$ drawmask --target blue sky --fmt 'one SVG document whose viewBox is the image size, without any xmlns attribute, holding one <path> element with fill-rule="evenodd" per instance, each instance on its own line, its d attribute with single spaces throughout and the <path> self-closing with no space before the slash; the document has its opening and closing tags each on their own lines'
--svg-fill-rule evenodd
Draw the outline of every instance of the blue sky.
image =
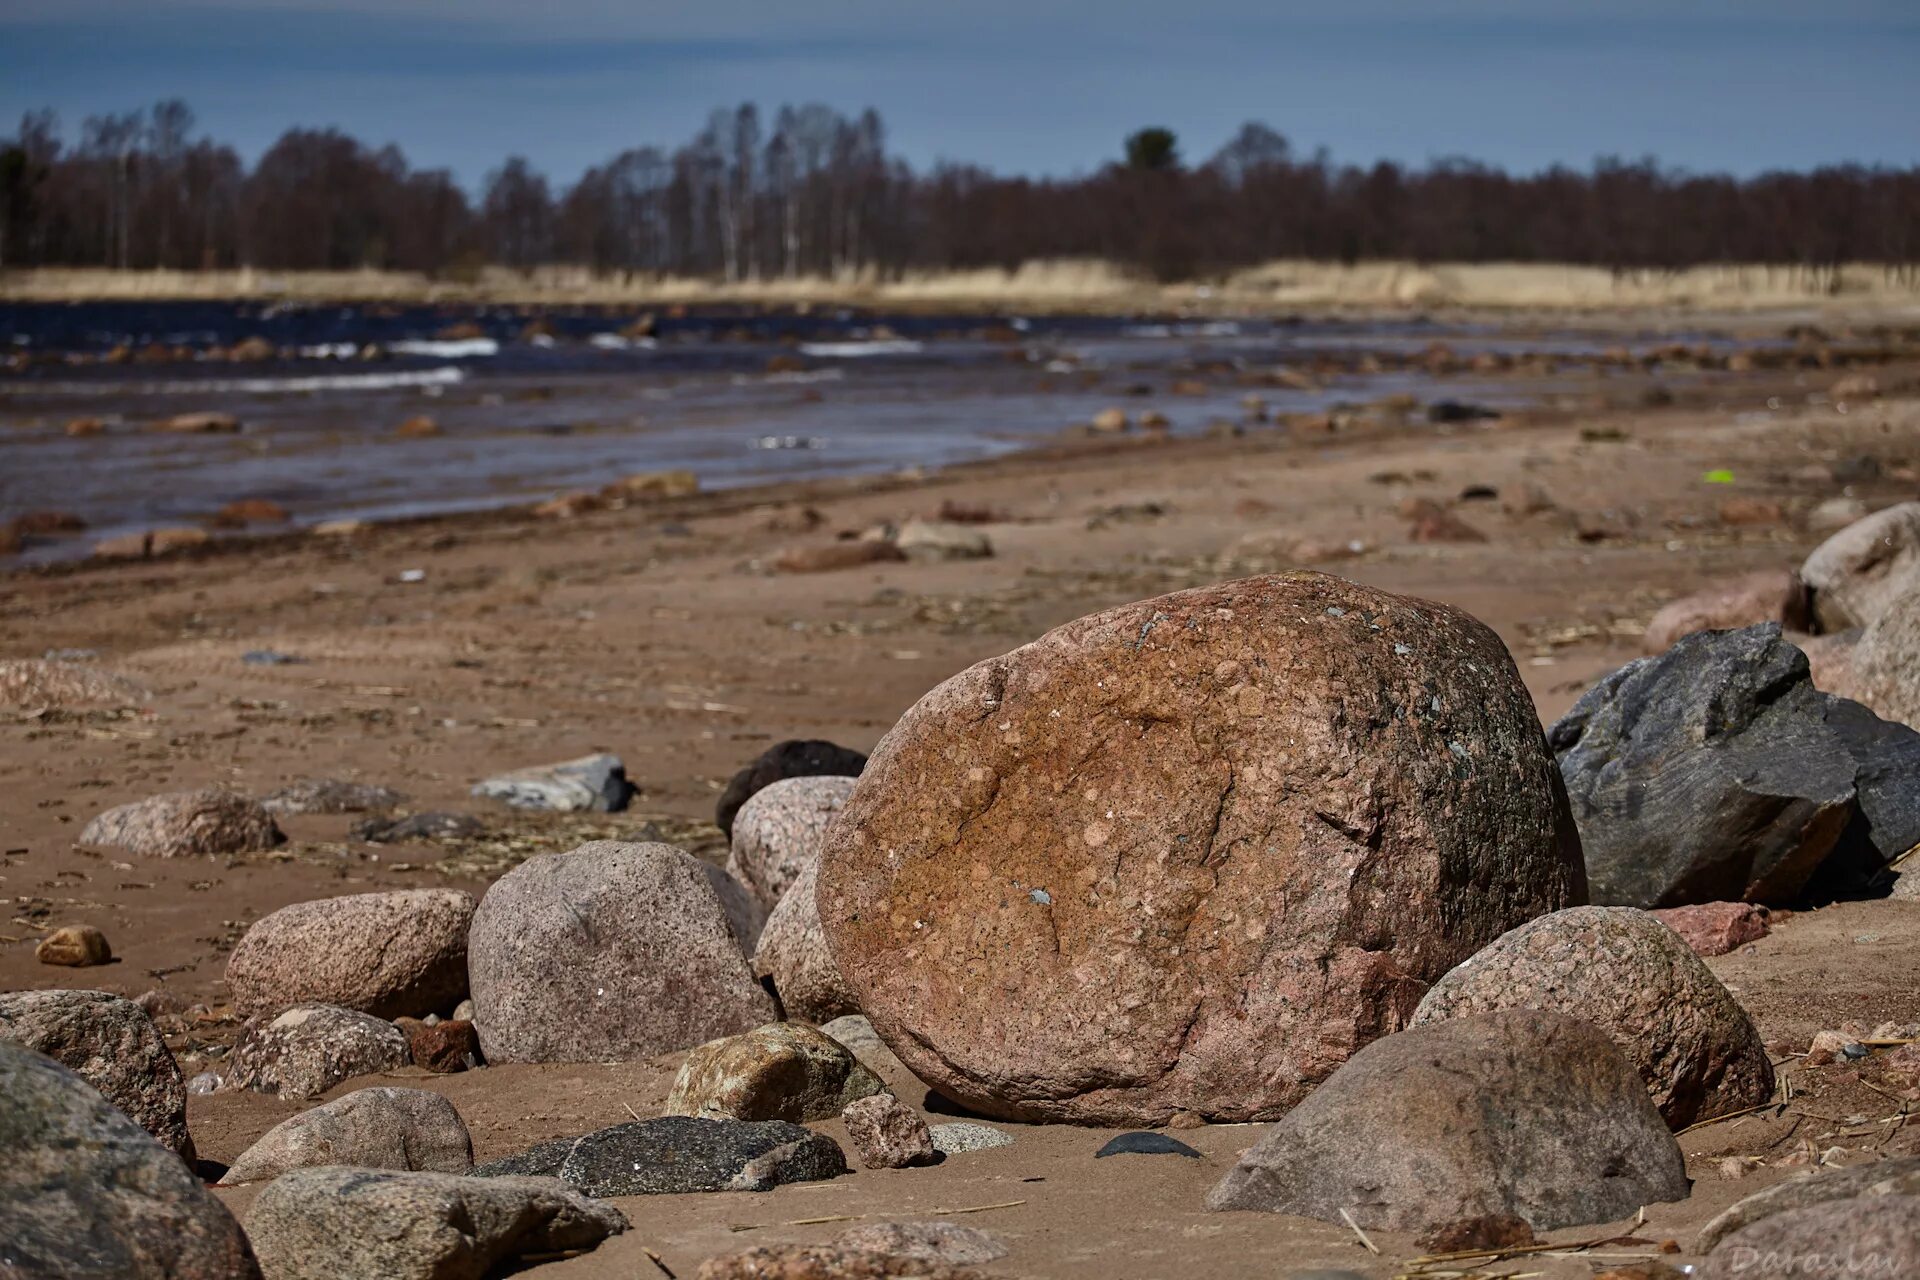
<svg viewBox="0 0 1920 1280">
<path fill-rule="evenodd" d="M 1248 118 L 1264 119 L 1305 149 L 1325 144 L 1338 160 L 1413 162 L 1460 154 L 1519 169 L 1649 153 L 1682 168 L 1742 173 L 1831 162 L 1920 164 L 1920 3 L 1915 0 L 1609 0 L 1184 0 L 1177 4 L 1116 0 L 808 0 L 679 0 L 386 0 L 385 4 L 282 0 L 172 4 L 149 0 L 0 0 L 0 128 L 35 106 L 55 107 L 72 136 L 83 116 L 181 95 L 194 106 L 203 129 L 254 156 L 290 125 L 337 125 L 372 143 L 398 142 L 416 164 L 449 167 L 471 184 L 507 153 L 522 152 L 562 182 L 627 145 L 682 142 L 717 104 L 821 100 L 850 113 L 872 104 L 887 118 L 893 147 L 919 165 L 942 157 L 980 162 L 1003 172 L 1083 173 L 1114 154 L 1124 132 L 1149 122 L 1175 128 L 1189 157 L 1202 158 Z"/>
</svg>

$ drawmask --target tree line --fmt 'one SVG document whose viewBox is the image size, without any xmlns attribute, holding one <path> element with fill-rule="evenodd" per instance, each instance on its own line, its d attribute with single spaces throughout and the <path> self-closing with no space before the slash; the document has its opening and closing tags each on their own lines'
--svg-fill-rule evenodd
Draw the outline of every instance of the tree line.
<svg viewBox="0 0 1920 1280">
<path fill-rule="evenodd" d="M 451 276 L 486 266 L 578 265 L 604 275 L 678 274 L 728 280 L 1003 267 L 1044 259 L 1099 257 L 1164 278 L 1188 278 L 1276 259 L 1559 262 L 1664 270 L 1711 263 L 1767 263 L 1820 268 L 1867 261 L 1910 272 L 1920 260 L 1920 169 L 1841 165 L 1743 178 L 1671 171 L 1650 160 L 1600 159 L 1584 172 L 1563 166 L 1520 176 L 1467 160 L 1445 158 L 1422 167 L 1336 164 L 1324 150 L 1302 155 L 1274 128 L 1251 122 L 1203 162 L 1187 163 L 1172 132 L 1149 127 L 1126 138 L 1121 156 L 1080 177 L 1006 177 L 974 164 L 941 163 L 919 172 L 889 152 L 878 112 L 847 116 L 827 106 L 716 109 L 698 135 L 678 147 L 642 146 L 622 152 L 558 189 L 526 157 L 508 157 L 472 196 L 444 169 L 415 169 L 396 146 L 373 148 L 335 129 L 289 129 L 249 167 L 232 147 L 198 134 L 190 107 L 172 99 L 145 110 L 89 117 L 69 142 L 52 112 L 31 112 L 0 146 L 0 267 L 52 265 L 120 268 L 328 270 L 375 268 Z"/>
</svg>

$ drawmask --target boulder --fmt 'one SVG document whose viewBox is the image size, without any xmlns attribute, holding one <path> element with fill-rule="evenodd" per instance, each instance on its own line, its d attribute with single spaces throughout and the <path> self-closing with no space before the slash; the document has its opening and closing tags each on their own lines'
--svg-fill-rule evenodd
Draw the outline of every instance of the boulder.
<svg viewBox="0 0 1920 1280">
<path fill-rule="evenodd" d="M 1920 1156 L 1904 1156 L 1834 1169 L 1818 1169 L 1805 1172 L 1743 1198 L 1715 1217 L 1702 1228 L 1695 1249 L 1702 1254 L 1712 1253 L 1729 1236 L 1772 1215 L 1836 1201 L 1879 1196 L 1920 1197 Z"/>
<path fill-rule="evenodd" d="M 149 1015 L 136 1003 L 101 991 L 41 990 L 0 994 L 0 1039 L 50 1057 L 77 1074 L 169 1150 L 191 1165 L 196 1156 L 187 1122 L 185 1084 L 175 1059 Z"/>
<path fill-rule="evenodd" d="M 239 1224 L 184 1163 L 73 1071 L 47 1057 L 7 1041 L 0 1041 L 0 1184 L 0 1263 L 8 1275 L 37 1280 L 259 1280 L 260 1273 Z"/>
<path fill-rule="evenodd" d="M 1381 1039 L 1361 1050 L 1255 1144 L 1206 1198 L 1210 1210 L 1255 1209 L 1340 1222 L 1343 1209 L 1361 1226 L 1425 1232 L 1471 1217 L 1517 1216 L 1536 1231 L 1619 1220 L 1650 1203 L 1683 1199 L 1690 1190 L 1681 1153 L 1636 1072 L 1599 1028 L 1564 1015 L 1521 1009 L 1438 1022 Z"/>
<path fill-rule="evenodd" d="M 855 777 L 823 776 L 785 778 L 763 787 L 742 805 L 733 821 L 728 871 L 771 910 L 807 867 L 817 861 L 827 829 L 854 789 Z"/>
<path fill-rule="evenodd" d="M 534 856 L 491 886 L 476 912 L 469 937 L 469 971 L 480 1043 L 489 1062 L 638 1060 L 768 1024 L 777 1015 L 772 1001 L 755 979 L 729 926 L 724 907 L 699 863 L 671 845 L 592 842 L 566 854 Z"/>
<path fill-rule="evenodd" d="M 917 1077 L 970 1110 L 1005 1118 L 1150 1127 L 1183 1110 L 1226 1121 L 1283 1115 L 1362 1044 L 1402 1027 L 1430 982 L 1516 924 L 1585 898 L 1578 844 L 1530 698 L 1498 637 L 1457 610 L 1299 571 L 1182 592 L 1089 616 L 954 677 L 925 697 L 889 732 L 826 839 L 816 900 L 833 956 L 867 1018 Z"/>
<path fill-rule="evenodd" d="M 1745 944 L 1766 936 L 1769 932 L 1768 909 L 1747 903 L 1715 902 L 1653 911 L 1651 915 L 1679 935 L 1698 956 L 1711 957 L 1727 954 Z"/>
<path fill-rule="evenodd" d="M 1629 908 L 1588 906 L 1551 913 L 1511 931 L 1440 979 L 1427 993 L 1413 1017 L 1413 1026 L 1516 1008 L 1540 1009 L 1583 1019 L 1605 1031 L 1641 1075 L 1664 1119 L 1674 1129 L 1757 1106 L 1772 1097 L 1775 1077 L 1762 1039 L 1745 1011 L 1679 935 L 1647 913 Z"/>
<path fill-rule="evenodd" d="M 839 1247 L 959 1266 L 981 1265 L 1007 1256 L 1008 1248 L 999 1237 L 980 1229 L 939 1220 L 863 1224 L 842 1233 L 833 1243 Z"/>
<path fill-rule="evenodd" d="M 884 1091 L 884 1084 L 845 1047 L 814 1028 L 797 1023 L 779 1022 L 700 1045 L 688 1053 L 663 1106 L 663 1114 L 744 1120 L 783 1120 L 799 1122 L 829 1119 L 839 1114 L 850 1102 Z"/>
<path fill-rule="evenodd" d="M 988 1274 L 974 1269 L 916 1257 L 881 1252 L 838 1244 L 826 1245 L 778 1244 L 758 1246 L 712 1257 L 703 1262 L 694 1280 L 990 1280 Z"/>
<path fill-rule="evenodd" d="M 1858 886 L 1920 840 L 1920 734 L 1877 719 L 1862 706 L 1815 690 L 1804 654 L 1783 639 L 1777 623 L 1733 631 L 1695 633 L 1657 657 L 1640 659 L 1601 679 L 1549 732 L 1581 832 L 1593 902 L 1651 908 L 1715 901 L 1787 904 L 1806 892 L 1831 893 Z"/>
<path fill-rule="evenodd" d="M 275 1094 L 296 1101 L 317 1097 L 346 1079 L 399 1069 L 410 1062 L 406 1036 L 393 1024 L 361 1012 L 322 1004 L 299 1004 L 269 1020 L 256 1020 L 246 1028 L 231 1052 L 225 1076 L 225 1086 Z"/>
<path fill-rule="evenodd" d="M 847 1172 L 844 1155 L 831 1138 L 785 1121 L 750 1122 L 685 1116 L 667 1116 L 617 1125 L 578 1137 L 542 1143 L 519 1156 L 476 1168 L 475 1175 L 485 1177 L 527 1173 L 550 1174 L 589 1195 L 600 1197 L 721 1191 L 763 1191 L 785 1183 L 829 1179 Z"/>
<path fill-rule="evenodd" d="M 269 812 L 278 815 L 367 813 L 388 811 L 405 802 L 405 795 L 388 787 L 333 779 L 305 779 L 289 785 L 261 798 L 261 803 Z"/>
<path fill-rule="evenodd" d="M 1847 692 L 1880 716 L 1913 727 L 1920 726 L 1920 575 L 1912 581 L 1913 591 L 1887 604 L 1878 618 L 1862 631 L 1853 655 L 1854 691 Z"/>
<path fill-rule="evenodd" d="M 327 1165 L 465 1174 L 474 1167 L 469 1130 L 451 1103 L 440 1094 L 418 1089 L 377 1087 L 361 1089 L 280 1122 L 237 1157 L 219 1184 L 229 1186 L 270 1180 L 293 1169 Z"/>
<path fill-rule="evenodd" d="M 1716 587 L 1673 601 L 1659 610 L 1649 624 L 1643 642 L 1646 653 L 1662 653 L 1680 638 L 1700 631 L 1735 629 L 1773 621 L 1789 630 L 1803 632 L 1809 628 L 1810 618 L 1806 588 L 1793 569 L 1778 569 L 1753 572 Z"/>
<path fill-rule="evenodd" d="M 1759 1276 L 1779 1276 L 1802 1280 L 1859 1280 L 1864 1277 L 1920 1276 L 1920 1195 L 1889 1195 L 1834 1201 L 1776 1214 L 1731 1235 L 1713 1251 L 1695 1273 L 1699 1280 L 1733 1280 Z"/>
<path fill-rule="evenodd" d="M 418 889 L 359 894 L 293 904 L 267 915 L 249 927 L 229 957 L 226 977 L 236 1010 L 244 1017 L 277 1012 L 296 1004 L 324 1004 L 359 1010 L 383 1018 L 445 1013 L 467 995 L 467 936 L 476 905 L 469 893 L 448 889 Z"/>
<path fill-rule="evenodd" d="M 938 561 L 987 558 L 993 556 L 993 545 L 989 537 L 980 530 L 961 523 L 914 518 L 906 521 L 895 536 L 894 543 L 912 561 Z"/>
<path fill-rule="evenodd" d="M 67 925 L 52 931 L 35 946 L 35 958 L 42 964 L 69 967 L 93 967 L 109 963 L 113 957 L 106 937 L 97 927 L 90 925 Z"/>
<path fill-rule="evenodd" d="M 591 1249 L 630 1225 L 617 1208 L 589 1199 L 548 1178 L 475 1179 L 446 1173 L 322 1167 L 295 1169 L 264 1187 L 247 1213 L 246 1228 L 269 1280 L 345 1280 L 348 1276 L 394 1280 L 480 1280 L 520 1256 L 571 1253 Z"/>
<path fill-rule="evenodd" d="M 166 794 L 113 808 L 97 816 L 83 828 L 78 839 L 79 845 L 153 857 L 235 854 L 273 849 L 286 840 L 270 814 L 256 801 L 216 788 Z"/>
<path fill-rule="evenodd" d="M 1895 600 L 1920 588 L 1915 572 L 1920 572 L 1920 502 L 1907 502 L 1883 509 L 1836 532 L 1810 554 L 1799 572 L 1811 593 L 1812 610 L 1822 632 L 1836 632 L 1873 623 Z"/>
<path fill-rule="evenodd" d="M 25 709 L 136 706 L 151 697 L 147 690 L 129 678 L 82 663 L 34 659 L 0 660 L 0 706 Z"/>
<path fill-rule="evenodd" d="M 563 812 L 623 812 L 637 790 L 627 779 L 623 762 L 615 755 L 599 754 L 551 765 L 523 769 L 483 780 L 471 789 L 475 796 L 496 799 L 514 808 Z"/>
<path fill-rule="evenodd" d="M 818 1023 L 859 1012 L 856 998 L 833 959 L 820 918 L 817 902 L 818 859 L 808 864 L 768 916 L 753 960 L 756 973 L 771 980 L 787 1015 Z"/>
<path fill-rule="evenodd" d="M 738 811 L 751 797 L 772 783 L 788 778 L 822 776 L 858 777 L 868 760 L 864 754 L 823 740 L 785 740 L 771 747 L 733 776 L 716 803 L 716 823 L 730 839 Z"/>
<path fill-rule="evenodd" d="M 928 1126 L 918 1113 L 890 1093 L 879 1092 L 857 1100 L 847 1105 L 842 1114 L 849 1138 L 863 1165 L 868 1168 L 899 1168 L 932 1163 L 938 1158 Z"/>
</svg>

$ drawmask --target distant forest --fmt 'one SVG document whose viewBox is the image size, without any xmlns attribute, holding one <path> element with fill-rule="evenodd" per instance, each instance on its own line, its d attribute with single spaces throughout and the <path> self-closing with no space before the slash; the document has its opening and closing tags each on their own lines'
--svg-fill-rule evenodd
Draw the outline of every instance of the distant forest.
<svg viewBox="0 0 1920 1280">
<path fill-rule="evenodd" d="M 1441 160 L 1424 167 L 1336 165 L 1324 151 L 1300 154 L 1279 131 L 1251 122 L 1209 158 L 1190 162 L 1166 129 L 1143 129 L 1126 139 L 1119 157 L 1084 176 L 1037 180 L 949 162 L 919 172 L 888 152 L 882 118 L 871 109 L 851 118 L 825 106 L 717 109 L 699 135 L 677 147 L 638 146 L 556 188 L 526 157 L 508 157 L 472 196 L 445 170 L 413 168 L 397 146 L 372 147 L 333 129 L 290 129 L 249 168 L 231 147 L 197 134 L 191 108 L 176 99 L 142 111 L 87 118 L 72 142 L 51 112 L 30 113 L 0 146 L 0 267 L 387 269 L 454 277 L 482 268 L 575 264 L 603 274 L 677 274 L 726 280 L 1006 267 L 1038 259 L 1102 258 L 1166 278 L 1188 278 L 1274 259 L 1561 262 L 1656 270 L 1714 263 L 1766 263 L 1818 268 L 1867 261 L 1910 273 L 1920 261 L 1920 170 L 1839 166 L 1742 178 L 1672 172 L 1651 161 L 1600 160 L 1584 172 L 1565 167 L 1519 176 L 1467 160 Z"/>
</svg>

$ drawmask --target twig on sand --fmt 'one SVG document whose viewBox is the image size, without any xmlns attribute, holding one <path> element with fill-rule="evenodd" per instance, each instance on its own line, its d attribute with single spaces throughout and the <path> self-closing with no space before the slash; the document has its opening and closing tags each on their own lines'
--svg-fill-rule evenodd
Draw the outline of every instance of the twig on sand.
<svg viewBox="0 0 1920 1280">
<path fill-rule="evenodd" d="M 862 1220 L 873 1215 L 865 1214 L 840 1214 L 789 1220 L 776 1224 L 728 1224 L 728 1231 L 738 1233 L 762 1229 L 768 1226 L 798 1226 Z M 1024 1205 L 1028 1202 L 1023 1199 L 1005 1202 L 954 1208 L 938 1208 L 927 1211 L 932 1215 L 955 1215 L 975 1213 Z"/>
<path fill-rule="evenodd" d="M 1377 1257 L 1380 1253 L 1379 1248 L 1362 1229 L 1348 1210 L 1343 1207 L 1339 1211 L 1340 1215 L 1366 1250 Z"/>
<path fill-rule="evenodd" d="M 1779 1100 L 1772 1100 L 1765 1103 L 1695 1122 L 1678 1131 L 1677 1136 L 1683 1135 L 1704 1127 L 1754 1114 L 1777 1107 L 1784 1107 L 1786 1102 Z"/>
<path fill-rule="evenodd" d="M 1027 1204 L 1025 1199 L 958 1208 L 942 1209 L 936 1209 L 929 1211 L 935 1215 L 953 1215 L 968 1214 L 998 1209 L 1014 1207 Z"/>
<path fill-rule="evenodd" d="M 658 1270 L 669 1280 L 677 1280 L 677 1276 L 665 1263 L 659 1254 L 651 1248 L 643 1247 L 643 1252 Z"/>
</svg>

